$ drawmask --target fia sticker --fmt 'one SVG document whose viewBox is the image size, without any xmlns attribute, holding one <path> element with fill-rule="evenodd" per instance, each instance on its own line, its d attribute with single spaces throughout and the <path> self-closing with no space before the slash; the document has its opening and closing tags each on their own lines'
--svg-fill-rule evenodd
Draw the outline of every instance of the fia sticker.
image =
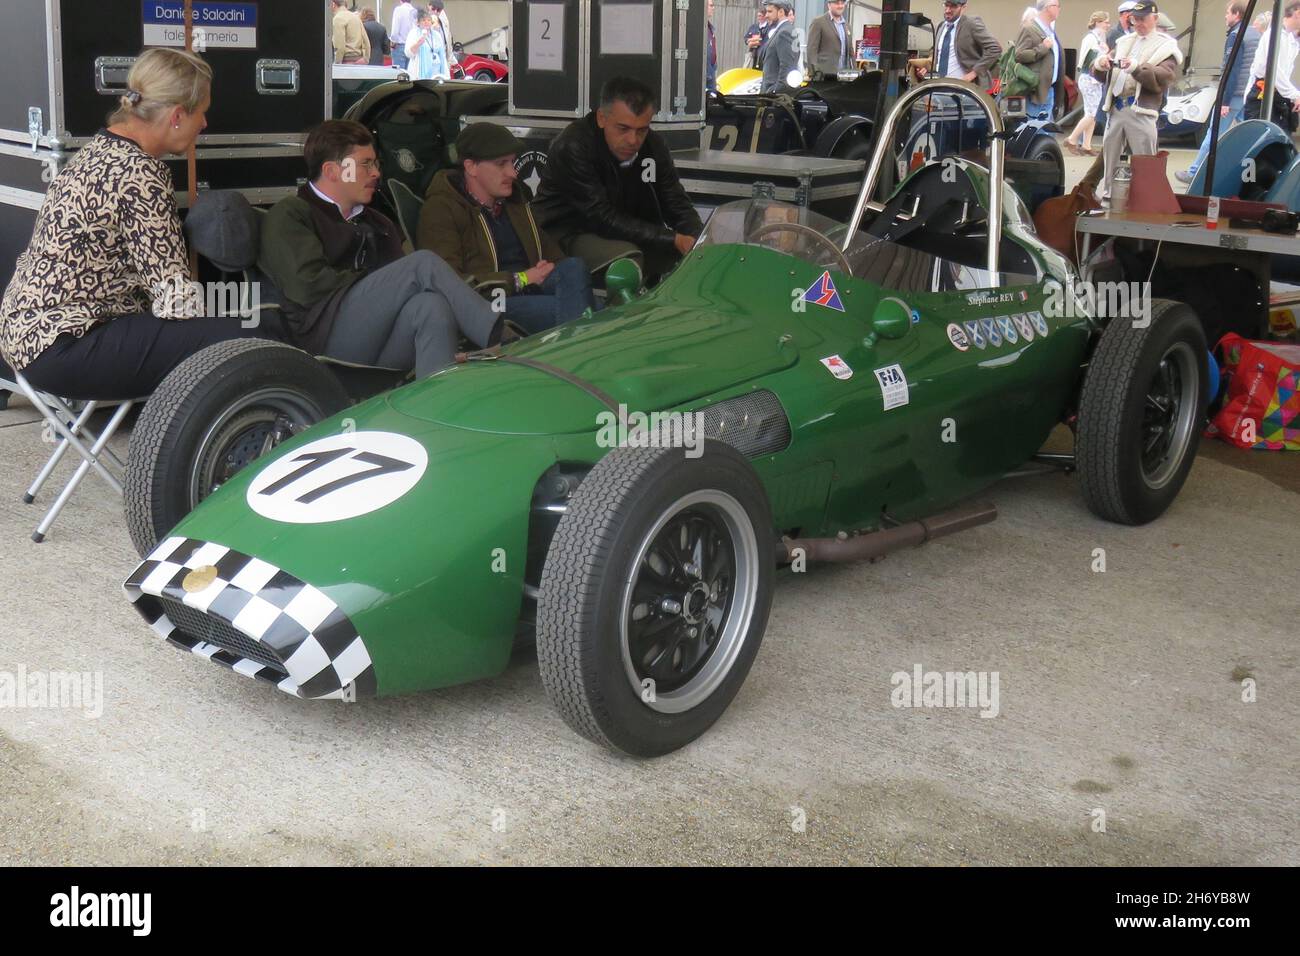
<svg viewBox="0 0 1300 956">
<path fill-rule="evenodd" d="M 965 330 L 971 341 L 977 349 L 981 350 L 985 349 L 987 343 L 981 330 L 979 320 L 964 322 Z"/>
<path fill-rule="evenodd" d="M 970 348 L 971 343 L 965 331 L 957 323 L 950 323 L 947 327 L 947 335 L 951 344 L 960 351 L 965 352 Z"/>
<path fill-rule="evenodd" d="M 1035 335 L 1033 325 L 1026 314 L 1018 314 L 1012 317 L 1021 337 L 1027 343 L 1033 341 Z"/>
<path fill-rule="evenodd" d="M 832 356 L 821 358 L 820 361 L 837 379 L 846 380 L 850 379 L 853 375 L 853 371 L 849 365 L 838 355 L 832 355 Z"/>
<path fill-rule="evenodd" d="M 1047 337 L 1049 333 L 1049 327 L 1040 311 L 1032 311 L 1027 314 L 1029 318 L 1040 337 Z"/>
<path fill-rule="evenodd" d="M 983 332 L 990 345 L 995 348 L 1001 346 L 1002 340 L 996 321 L 992 318 L 982 318 L 980 321 Z"/>
<path fill-rule="evenodd" d="M 1017 344 L 1018 338 L 1014 323 L 1010 317 L 999 317 L 997 320 L 999 330 L 1003 338 L 1010 344 Z"/>
<path fill-rule="evenodd" d="M 889 410 L 909 403 L 909 389 L 907 381 L 900 365 L 896 364 L 884 368 L 873 370 L 882 390 L 883 410 Z"/>
<path fill-rule="evenodd" d="M 428 455 L 421 443 L 401 434 L 378 431 L 353 431 L 316 440 L 283 455 L 262 469 L 246 490 L 246 501 L 255 512 L 269 519 L 294 524 L 326 523 L 358 517 L 392 504 L 416 486 L 428 466 Z"/>
<path fill-rule="evenodd" d="M 838 292 L 830 275 L 829 271 L 824 271 L 820 278 L 808 288 L 801 298 L 805 301 L 842 312 L 846 311 L 842 304 Z"/>
</svg>

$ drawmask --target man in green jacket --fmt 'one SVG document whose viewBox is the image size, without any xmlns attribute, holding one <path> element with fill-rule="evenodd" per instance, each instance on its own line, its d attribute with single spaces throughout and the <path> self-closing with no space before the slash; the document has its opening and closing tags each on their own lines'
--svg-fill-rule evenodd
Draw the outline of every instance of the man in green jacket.
<svg viewBox="0 0 1300 956">
<path fill-rule="evenodd" d="M 515 323 L 532 335 L 574 318 L 593 305 L 589 274 L 585 261 L 576 257 L 564 258 L 558 245 L 538 227 L 518 179 L 514 161 L 524 145 L 505 128 L 491 123 L 469 124 L 460 134 L 454 146 L 458 168 L 440 171 L 431 182 L 421 213 L 417 235 L 419 248 L 433 251 Z"/>
<path fill-rule="evenodd" d="M 310 353 L 359 364 L 414 371 L 422 378 L 453 362 L 462 335 L 480 347 L 498 343 L 505 321 L 444 262 L 428 250 L 404 255 L 398 228 L 390 219 L 368 206 L 381 179 L 373 139 L 366 127 L 351 121 L 329 120 L 312 130 L 303 146 L 310 182 L 269 210 L 262 228 L 258 266 L 285 299 L 284 310 L 292 342 Z"/>
</svg>

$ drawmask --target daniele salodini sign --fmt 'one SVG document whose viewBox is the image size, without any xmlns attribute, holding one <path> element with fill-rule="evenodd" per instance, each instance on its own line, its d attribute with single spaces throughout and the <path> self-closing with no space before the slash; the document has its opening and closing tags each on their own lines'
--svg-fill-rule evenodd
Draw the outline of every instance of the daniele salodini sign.
<svg viewBox="0 0 1300 956">
<path fill-rule="evenodd" d="M 195 49 L 222 48 L 257 49 L 257 3 L 228 0 L 193 0 L 192 11 Z M 142 0 L 143 42 L 145 47 L 156 46 L 185 47 L 184 0 Z"/>
</svg>

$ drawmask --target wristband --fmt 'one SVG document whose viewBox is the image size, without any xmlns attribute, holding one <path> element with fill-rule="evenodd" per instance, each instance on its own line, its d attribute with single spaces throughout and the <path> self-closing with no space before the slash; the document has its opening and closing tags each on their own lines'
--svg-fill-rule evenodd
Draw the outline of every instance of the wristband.
<svg viewBox="0 0 1300 956">
<path fill-rule="evenodd" d="M 526 272 L 522 271 L 516 274 L 519 289 L 521 289 L 528 285 L 529 281 Z"/>
</svg>

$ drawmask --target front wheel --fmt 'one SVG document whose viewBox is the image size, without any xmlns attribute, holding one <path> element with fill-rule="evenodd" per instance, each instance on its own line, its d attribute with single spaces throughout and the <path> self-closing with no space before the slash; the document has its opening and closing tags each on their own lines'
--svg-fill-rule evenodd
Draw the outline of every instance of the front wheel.
<svg viewBox="0 0 1300 956">
<path fill-rule="evenodd" d="M 543 685 L 549 698 L 572 728 L 594 741 L 635 756 L 650 757 L 668 753 L 694 740 L 716 721 L 739 690 L 758 651 L 770 609 L 775 564 L 770 506 L 764 489 L 747 460 L 728 445 L 707 440 L 699 457 L 689 458 L 681 448 L 621 448 L 613 450 L 592 469 L 574 494 L 549 546 L 541 580 L 537 619 L 537 650 Z"/>
<path fill-rule="evenodd" d="M 1195 312 L 1183 302 L 1153 299 L 1148 322 L 1117 316 L 1107 325 L 1093 354 L 1084 382 L 1079 408 L 1076 456 L 1082 494 L 1090 510 L 1104 519 L 1130 525 L 1147 523 L 1164 512 L 1179 492 L 1191 468 L 1200 441 L 1208 392 L 1207 348 L 1203 330 Z"/>
<path fill-rule="evenodd" d="M 185 360 L 170 373 L 146 403 L 133 430 L 124 486 L 127 527 L 137 550 L 143 558 L 193 508 L 239 470 L 286 439 L 346 407 L 350 400 L 336 376 L 307 353 L 286 344 L 260 339 L 236 339 L 211 345 Z"/>
<path fill-rule="evenodd" d="M 496 75 L 490 70 L 486 69 L 481 69 L 474 74 L 473 79 L 478 81 L 489 82 L 496 82 Z"/>
</svg>

